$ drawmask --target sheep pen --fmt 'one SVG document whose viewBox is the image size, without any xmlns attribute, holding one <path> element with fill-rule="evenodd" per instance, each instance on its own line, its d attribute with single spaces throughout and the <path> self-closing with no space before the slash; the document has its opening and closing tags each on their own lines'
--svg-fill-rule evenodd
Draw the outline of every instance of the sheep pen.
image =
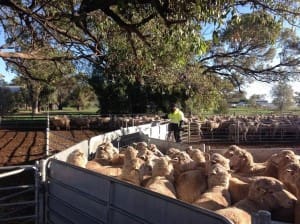
<svg viewBox="0 0 300 224">
<path fill-rule="evenodd" d="M 271 186 L 275 185 L 275 189 L 281 192 L 265 198 L 267 204 L 260 205 L 262 209 L 269 211 L 271 215 L 272 219 L 289 223 L 297 223 L 298 218 L 297 216 L 299 195 L 296 189 L 300 187 L 299 182 L 299 178 L 297 174 L 294 182 L 280 179 L 279 170 L 277 172 L 276 178 L 272 175 L 265 172 L 264 166 L 268 168 L 268 161 L 281 156 L 285 157 L 287 149 L 275 149 L 261 153 L 254 149 L 246 149 L 239 146 L 233 146 L 223 149 L 213 149 L 210 151 L 197 150 L 190 146 L 179 148 L 171 147 L 162 149 L 160 153 L 156 153 L 161 147 L 143 142 L 135 142 L 126 147 L 119 148 L 118 152 L 114 151 L 114 156 L 106 157 L 106 161 L 100 163 L 112 166 L 112 157 L 123 158 L 118 167 L 122 171 L 115 178 L 119 179 L 178 200 L 197 206 L 212 210 L 226 209 L 232 208 L 233 215 L 245 217 L 250 220 L 259 210 L 252 209 L 247 210 L 249 202 L 254 203 L 251 198 L 254 193 L 251 193 L 256 183 L 263 186 L 259 187 L 265 192 L 264 184 L 266 181 L 266 186 Z M 237 171 L 230 160 L 240 158 L 240 154 L 231 149 L 235 147 L 250 154 L 250 160 L 253 164 L 250 169 L 245 169 L 241 179 L 240 179 Z M 295 164 L 295 160 L 291 159 L 291 162 L 284 165 L 280 168 L 281 172 L 289 173 L 291 169 L 291 164 Z M 210 181 L 210 176 L 220 173 L 225 176 L 224 183 L 221 178 L 215 178 L 213 185 Z M 201 157 L 201 163 L 195 159 L 200 157 L 192 158 L 193 152 L 197 152 Z M 109 146 L 99 147 L 104 152 L 110 151 L 105 148 L 111 146 L 111 144 L 105 144 Z M 253 172 L 253 167 L 259 167 L 260 172 Z M 299 161 L 297 153 L 291 154 Z M 244 178 L 250 176 L 249 180 L 245 182 Z M 278 169 L 278 165 L 273 162 L 272 163 Z M 295 190 L 289 190 L 291 185 Z M 236 223 L 245 223 L 244 222 L 232 222 Z M 238 206 L 238 211 L 234 206 Z"/>
</svg>

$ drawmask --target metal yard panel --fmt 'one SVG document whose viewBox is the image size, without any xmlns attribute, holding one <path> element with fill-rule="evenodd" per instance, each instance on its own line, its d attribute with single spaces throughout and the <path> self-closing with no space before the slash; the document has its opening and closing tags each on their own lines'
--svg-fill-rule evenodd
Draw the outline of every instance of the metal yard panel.
<svg viewBox="0 0 300 224">
<path fill-rule="evenodd" d="M 48 158 L 55 158 L 62 161 L 66 161 L 67 158 L 69 154 L 75 150 L 79 149 L 80 151 L 84 153 L 85 157 L 88 158 L 89 153 L 88 148 L 89 150 L 89 144 L 88 140 L 84 140 L 80 142 L 58 153 Z"/>
<path fill-rule="evenodd" d="M 152 127 L 151 123 L 149 124 L 145 124 L 137 126 L 136 127 L 136 132 L 140 132 L 146 135 L 150 136 L 151 134 L 151 125 Z"/>
<path fill-rule="evenodd" d="M 12 166 L 0 167 L 0 223 L 11 224 L 24 224 L 28 223 L 35 224 L 39 223 L 39 218 L 40 212 L 39 201 L 40 197 L 39 191 L 40 187 L 39 182 L 39 173 L 36 166 L 30 165 L 21 165 L 19 166 Z"/>
<path fill-rule="evenodd" d="M 167 134 L 167 124 L 160 125 L 154 124 L 157 126 L 152 126 L 152 124 L 147 124 L 143 125 L 124 128 L 123 128 L 119 130 L 113 131 L 93 137 L 89 140 L 89 154 L 95 153 L 99 144 L 103 143 L 105 141 L 116 141 L 123 136 L 127 136 L 136 133 L 141 133 L 148 136 L 149 137 L 154 138 L 161 139 L 165 140 L 165 138 Z"/>
<path fill-rule="evenodd" d="M 105 141 L 111 141 L 118 138 L 123 135 L 122 131 L 120 130 L 115 130 L 117 131 L 108 132 L 104 134 L 99 135 L 91 138 L 89 142 L 89 153 L 95 153 L 99 144 L 103 143 Z"/>
<path fill-rule="evenodd" d="M 51 158 L 47 166 L 46 199 L 46 223 L 53 223 L 57 224 L 64 223 L 92 223 L 115 224 L 122 224 L 126 223 L 135 224 L 143 223 L 148 224 L 180 224 L 202 224 L 225 224 L 231 222 L 213 212 L 190 205 L 185 203 L 128 183 L 78 167 Z"/>
</svg>

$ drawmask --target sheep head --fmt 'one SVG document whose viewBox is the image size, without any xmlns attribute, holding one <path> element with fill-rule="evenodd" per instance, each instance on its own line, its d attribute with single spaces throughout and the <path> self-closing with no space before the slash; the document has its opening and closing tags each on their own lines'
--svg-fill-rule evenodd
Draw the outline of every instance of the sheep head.
<svg viewBox="0 0 300 224">
<path fill-rule="evenodd" d="M 231 147 L 230 145 L 228 149 L 224 154 L 224 156 L 227 158 L 231 158 L 235 153 L 235 152 L 239 151 L 243 151 L 243 149 L 242 149 L 236 145 L 231 145 Z"/>
<path fill-rule="evenodd" d="M 97 149 L 95 157 L 95 160 L 97 160 L 103 165 L 109 165 L 110 163 L 115 157 L 118 153 L 118 150 L 112 145 L 113 144 L 109 142 L 105 142 L 101 144 L 100 144 Z"/>
<path fill-rule="evenodd" d="M 145 142 L 139 142 L 135 144 L 135 148 L 139 151 L 141 150 L 145 150 L 147 147 L 147 143 Z"/>
<path fill-rule="evenodd" d="M 294 152 L 291 150 L 283 150 L 278 153 L 273 154 L 269 160 L 269 162 L 270 162 L 277 167 L 283 167 L 290 163 L 294 162 L 295 163 L 299 163 L 299 161 L 296 156 Z"/>
<path fill-rule="evenodd" d="M 159 176 L 163 176 L 168 177 L 172 179 L 173 179 L 174 170 L 173 165 L 171 159 L 167 156 L 163 156 L 165 157 L 161 157 L 154 159 L 154 163 L 152 171 L 152 177 Z"/>
<path fill-rule="evenodd" d="M 204 152 L 203 152 L 199 149 L 188 148 L 187 150 L 186 148 L 186 152 L 188 153 L 192 160 L 193 160 L 197 163 L 201 165 L 201 164 L 205 164 L 206 160 L 206 156 Z"/>
<path fill-rule="evenodd" d="M 230 170 L 230 160 L 226 158 L 222 155 L 218 153 L 213 153 L 210 157 L 208 161 L 207 162 L 206 168 L 208 172 L 209 168 L 215 164 L 219 164 L 225 168 L 226 170 Z"/>
<path fill-rule="evenodd" d="M 248 152 L 245 150 L 241 151 L 235 151 L 235 153 L 230 158 L 230 163 L 229 161 L 230 166 L 230 170 L 231 169 L 236 172 L 238 172 L 242 170 L 244 168 L 248 168 L 252 167 L 254 163 L 252 154 Z"/>
<path fill-rule="evenodd" d="M 262 177 L 260 178 L 259 178 L 250 185 L 248 196 L 249 199 L 256 202 L 257 203 L 263 208 L 270 211 L 270 210 L 275 209 L 281 207 L 287 208 L 291 208 L 294 204 L 296 200 L 295 196 L 294 196 L 290 193 L 288 191 L 284 190 L 284 185 L 278 180 L 274 178 L 270 177 Z"/>
<path fill-rule="evenodd" d="M 124 163 L 123 168 L 135 169 L 139 169 L 142 164 L 142 162 L 137 156 L 138 151 L 134 148 L 132 146 L 128 146 L 126 150 L 124 150 Z"/>
<path fill-rule="evenodd" d="M 170 158 L 174 158 L 175 155 L 180 152 L 180 150 L 176 148 L 169 148 L 166 153 L 166 156 L 167 154 Z"/>
<path fill-rule="evenodd" d="M 230 175 L 228 172 L 227 168 L 218 163 L 216 163 L 210 167 L 207 173 L 208 173 L 208 187 L 211 188 L 215 186 L 221 186 L 225 188 L 227 188 L 229 187 L 229 183 Z"/>
<path fill-rule="evenodd" d="M 87 159 L 82 151 L 78 149 L 75 150 L 68 155 L 66 162 L 80 167 L 84 167 L 85 168 L 88 161 L 87 160 Z"/>
</svg>

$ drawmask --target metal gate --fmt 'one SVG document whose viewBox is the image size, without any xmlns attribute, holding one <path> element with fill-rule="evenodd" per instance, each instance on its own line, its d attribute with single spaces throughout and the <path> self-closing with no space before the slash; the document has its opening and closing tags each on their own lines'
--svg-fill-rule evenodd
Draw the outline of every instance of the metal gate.
<svg viewBox="0 0 300 224">
<path fill-rule="evenodd" d="M 39 217 L 39 174 L 38 170 L 36 166 L 30 165 L 23 165 L 21 166 L 14 166 L 0 167 L 0 223 L 11 224 L 37 224 Z"/>
<path fill-rule="evenodd" d="M 73 166 L 64 162 L 53 159 L 50 159 L 47 165 L 45 216 L 45 224 L 65 224 L 69 223 L 78 224 L 84 223 L 95 224 L 122 224 L 126 223 L 135 224 L 156 224 L 160 223 L 169 224 L 230 224 L 231 222 L 213 212 L 190 205 L 182 202 L 131 184 L 78 167 Z"/>
</svg>

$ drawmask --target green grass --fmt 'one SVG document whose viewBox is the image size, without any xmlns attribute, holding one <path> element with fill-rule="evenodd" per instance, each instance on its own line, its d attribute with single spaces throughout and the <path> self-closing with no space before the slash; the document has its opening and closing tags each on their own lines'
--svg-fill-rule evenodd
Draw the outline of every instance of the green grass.
<svg viewBox="0 0 300 224">
<path fill-rule="evenodd" d="M 248 116 L 255 115 L 272 115 L 270 114 L 280 115 L 285 114 L 300 115 L 300 109 L 299 107 L 280 113 L 280 111 L 263 108 L 242 107 L 239 107 L 235 108 L 229 108 L 229 112 L 225 115 L 250 115 Z M 73 107 L 66 107 L 62 109 L 64 110 L 57 110 L 49 111 L 50 116 L 59 115 L 67 115 L 71 116 L 84 115 L 97 115 L 97 111 L 98 109 L 97 107 L 93 107 L 78 111 Z M 47 116 L 48 111 L 44 111 L 36 115 L 32 116 L 31 111 L 19 111 L 19 112 L 8 116 L 4 116 L 3 119 L 6 120 L 45 120 Z M 206 111 L 200 114 L 202 115 L 200 116 L 205 117 L 215 115 L 212 111 Z"/>
<path fill-rule="evenodd" d="M 47 117 L 48 112 L 47 111 L 43 111 L 36 115 L 32 116 L 31 111 L 27 110 L 22 110 L 14 114 L 8 115 L 3 117 L 3 120 L 45 120 Z M 95 107 L 91 108 L 88 108 L 83 110 L 77 111 L 76 108 L 68 107 L 66 107 L 62 109 L 64 110 L 55 110 L 49 111 L 49 115 L 51 116 L 56 115 L 67 115 L 71 116 L 82 115 L 97 115 L 97 110 L 99 109 Z"/>
</svg>

